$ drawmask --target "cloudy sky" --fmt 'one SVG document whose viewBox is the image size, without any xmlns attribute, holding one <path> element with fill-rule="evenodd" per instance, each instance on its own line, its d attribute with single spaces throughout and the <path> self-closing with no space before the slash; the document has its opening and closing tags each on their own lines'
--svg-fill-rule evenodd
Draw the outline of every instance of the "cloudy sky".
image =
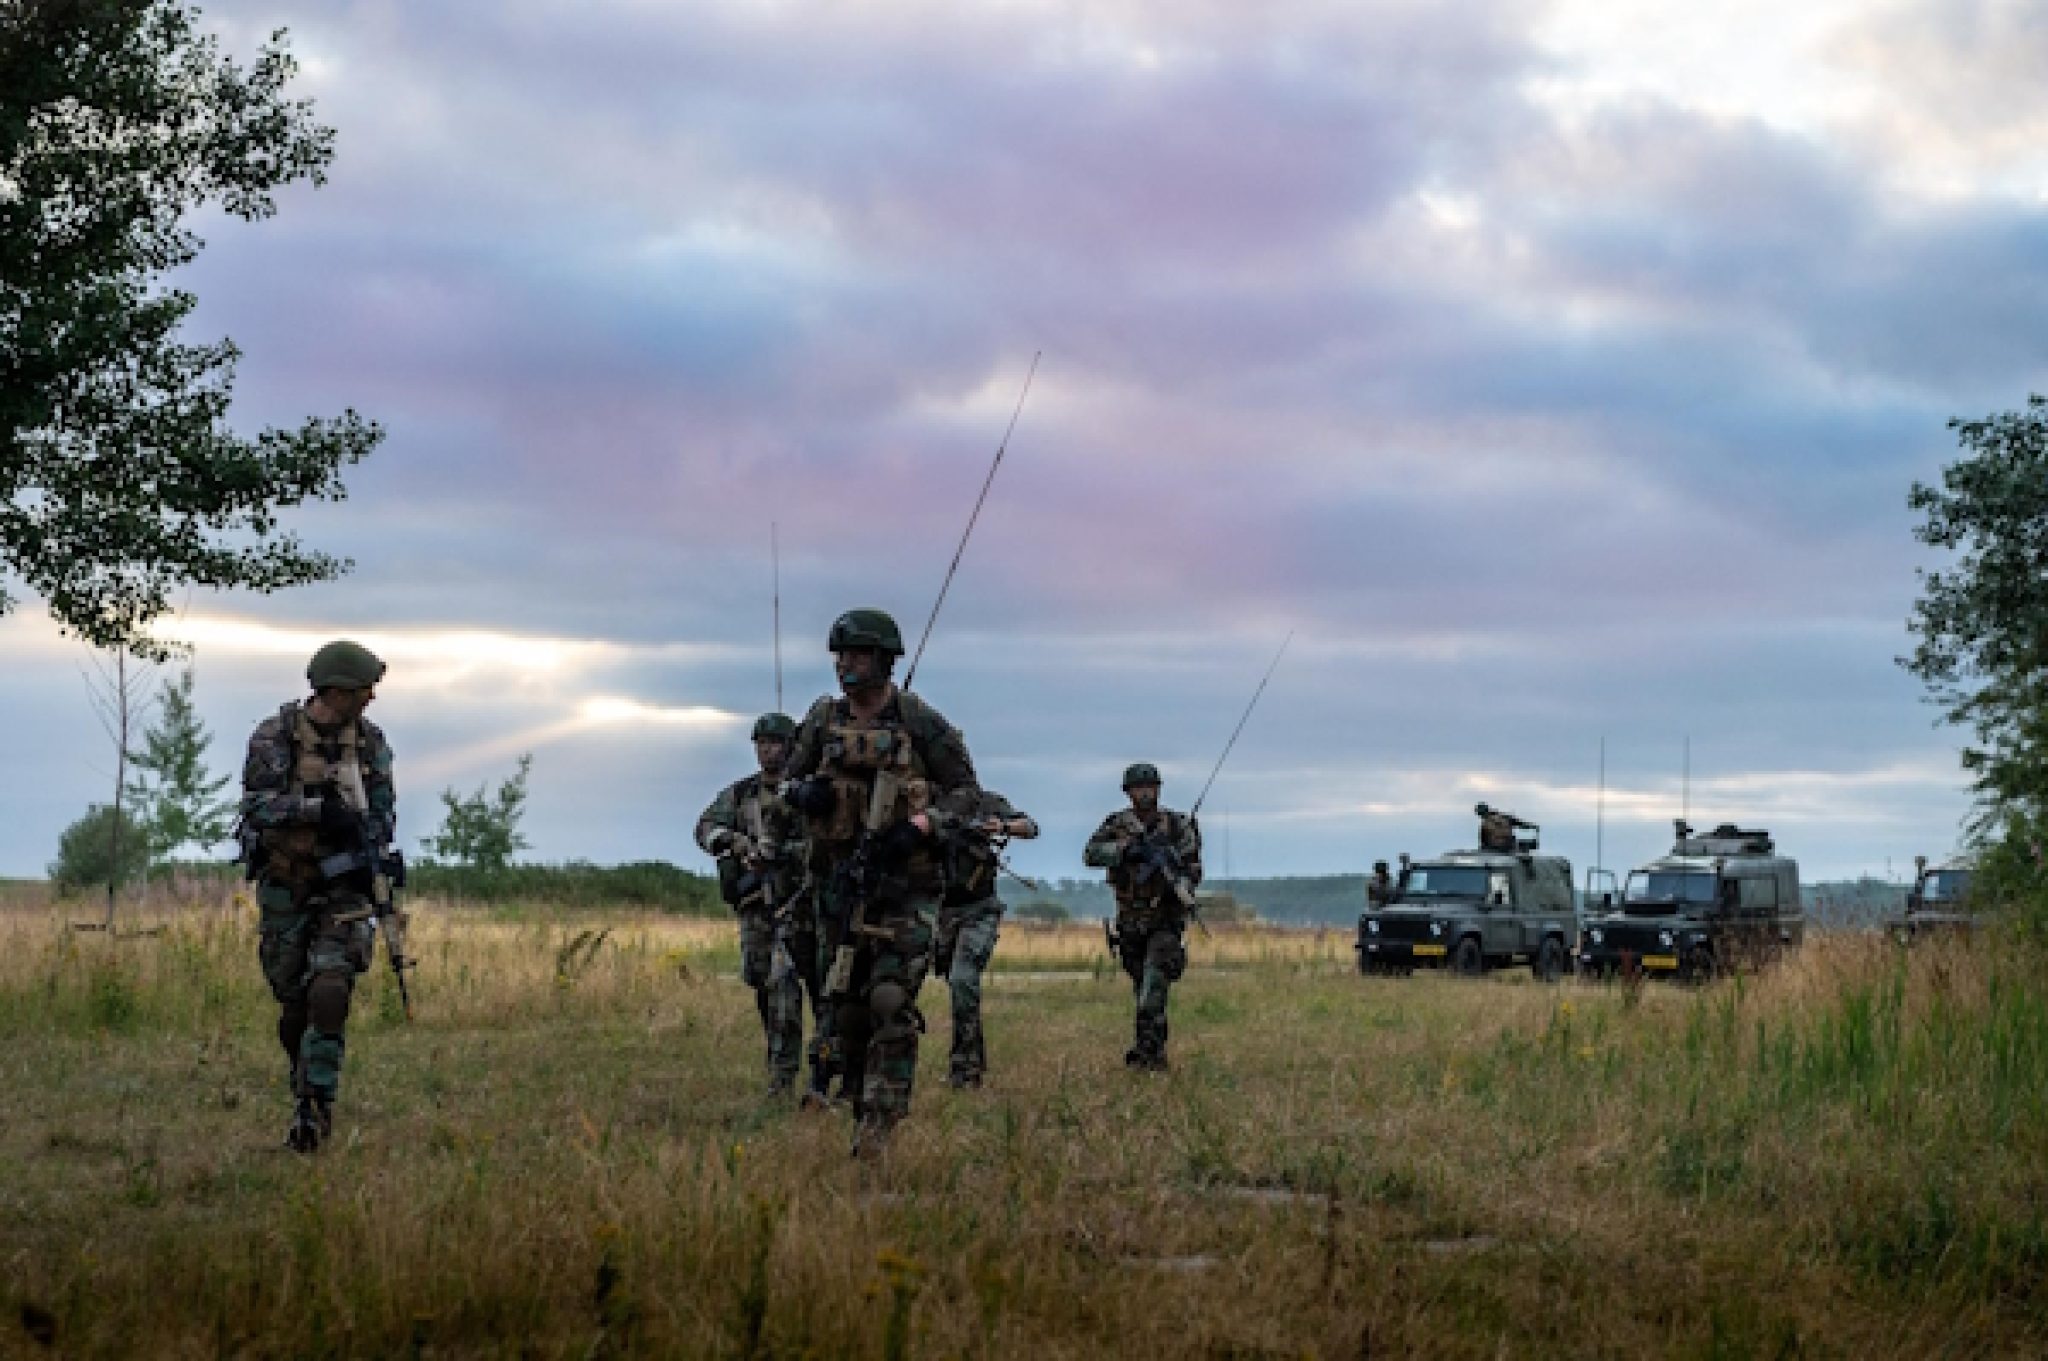
<svg viewBox="0 0 2048 1361">
<path fill-rule="evenodd" d="M 784 2 L 214 0 L 206 17 L 239 54 L 284 25 L 340 152 L 327 187 L 294 189 L 268 224 L 206 223 L 195 331 L 244 346 L 237 417 L 251 428 L 353 405 L 390 429 L 344 504 L 295 517 L 296 529 L 357 561 L 349 579 L 280 597 L 194 597 L 176 631 L 196 644 L 200 702 L 225 772 L 252 722 L 293 694 L 310 647 L 342 633 L 384 649 L 393 667 L 374 712 L 395 741 L 407 845 L 434 829 L 439 788 L 500 778 L 531 749 L 534 856 L 699 861 L 688 828 L 715 788 L 749 766 L 746 722 L 774 701 L 769 535 L 779 533 L 787 700 L 797 708 L 829 684 L 824 632 L 841 608 L 875 603 L 920 626 L 1035 352 L 1044 359 L 917 686 L 966 731 L 985 780 L 1040 816 L 1049 836 L 1017 860 L 1065 876 L 1128 760 L 1158 761 L 1173 805 L 1191 801 L 1279 640 L 1297 637 L 1204 815 L 1215 867 L 1243 875 L 1354 870 L 1375 856 L 1469 844 L 1475 798 L 1542 822 L 1549 847 L 1592 862 L 1601 742 L 1607 746 L 1605 860 L 1623 870 L 1667 844 L 1689 737 L 1693 820 L 1768 824 L 1813 877 L 1893 869 L 1952 845 L 1966 804 L 1950 734 L 1895 665 L 1921 565 L 1904 496 L 1955 453 L 1947 419 L 2017 407 L 2048 378 L 2048 18 L 2033 2 L 1302 0 Z M 84 655 L 31 606 L 0 622 L 13 778 L 0 787 L 0 873 L 37 873 L 111 766 L 78 670 Z"/>
</svg>

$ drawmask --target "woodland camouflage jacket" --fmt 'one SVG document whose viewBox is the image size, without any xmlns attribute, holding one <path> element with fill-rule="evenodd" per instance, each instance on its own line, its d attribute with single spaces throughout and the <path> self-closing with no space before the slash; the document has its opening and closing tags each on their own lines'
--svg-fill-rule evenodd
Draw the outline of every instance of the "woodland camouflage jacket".
<svg viewBox="0 0 2048 1361">
<path fill-rule="evenodd" d="M 1125 847 L 1144 838 L 1176 851 L 1191 883 L 1198 886 L 1202 879 L 1201 840 L 1198 824 L 1182 813 L 1160 808 L 1148 825 L 1133 808 L 1126 807 L 1107 816 L 1086 844 L 1083 862 L 1092 867 L 1104 869 L 1121 911 L 1172 899 L 1171 886 L 1164 875 L 1152 875 L 1142 885 L 1123 858 Z"/>
</svg>

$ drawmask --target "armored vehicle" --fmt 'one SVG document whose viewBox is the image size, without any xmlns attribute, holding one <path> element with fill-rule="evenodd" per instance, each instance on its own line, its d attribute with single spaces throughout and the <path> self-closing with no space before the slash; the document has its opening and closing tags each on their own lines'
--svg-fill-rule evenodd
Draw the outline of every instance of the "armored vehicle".
<svg viewBox="0 0 2048 1361">
<path fill-rule="evenodd" d="M 1492 968 L 1528 963 L 1537 978 L 1554 982 L 1571 970 L 1576 921 L 1570 864 L 1566 858 L 1539 854 L 1535 826 L 1479 806 L 1480 817 L 1493 819 L 1487 838 L 1498 845 L 1502 818 L 1533 835 L 1512 837 L 1512 849 L 1456 851 L 1418 862 L 1402 856 L 1400 873 L 1383 899 L 1370 899 L 1360 919 L 1356 946 L 1360 971 L 1405 974 L 1418 967 L 1447 969 L 1459 974 L 1478 975 Z"/>
<path fill-rule="evenodd" d="M 1672 852 L 1629 874 L 1619 904 L 1606 899 L 1583 924 L 1578 955 L 1579 970 L 1602 975 L 1633 966 L 1652 974 L 1701 982 L 1725 970 L 1770 962 L 1803 941 L 1804 916 L 1796 861 L 1779 855 L 1768 832 L 1724 824 L 1701 836 L 1680 820 Z"/>
<path fill-rule="evenodd" d="M 1978 923 L 1969 895 L 1976 861 L 1962 856 L 1931 867 L 1926 857 L 1915 857 L 1916 875 L 1915 885 L 1908 895 L 1905 916 L 1890 923 L 1895 935 L 1903 942 L 1909 942 L 1918 934 L 1942 931 L 1967 931 Z"/>
</svg>

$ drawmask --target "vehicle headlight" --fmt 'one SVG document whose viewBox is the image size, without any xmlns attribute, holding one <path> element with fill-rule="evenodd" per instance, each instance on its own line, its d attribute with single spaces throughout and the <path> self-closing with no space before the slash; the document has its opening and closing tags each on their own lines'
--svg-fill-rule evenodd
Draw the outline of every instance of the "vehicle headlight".
<svg viewBox="0 0 2048 1361">
<path fill-rule="evenodd" d="M 1665 931 L 1660 933 L 1659 937 L 1660 945 L 1667 948 L 1672 946 L 1674 942 L 1674 938 L 1671 932 Z"/>
<path fill-rule="evenodd" d="M 1381 929 L 1381 924 L 1379 920 L 1375 919 L 1370 919 L 1367 924 L 1368 933 L 1376 935 L 1379 934 Z"/>
<path fill-rule="evenodd" d="M 1441 923 L 1437 922 L 1432 922 L 1430 926 L 1430 932 L 1433 937 L 1440 937 L 1443 933 L 1443 927 Z"/>
<path fill-rule="evenodd" d="M 1594 928 L 1589 931 L 1590 940 L 1596 945 L 1604 943 L 1604 931 L 1598 928 Z"/>
</svg>

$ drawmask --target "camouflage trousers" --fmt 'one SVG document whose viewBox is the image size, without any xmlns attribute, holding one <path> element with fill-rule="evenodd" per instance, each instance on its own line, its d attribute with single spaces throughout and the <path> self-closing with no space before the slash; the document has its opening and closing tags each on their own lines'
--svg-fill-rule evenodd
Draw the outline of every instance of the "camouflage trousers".
<svg viewBox="0 0 2048 1361">
<path fill-rule="evenodd" d="M 1120 964 L 1133 983 L 1136 1002 L 1135 1041 L 1126 1061 L 1149 1065 L 1164 1062 L 1169 1032 L 1168 1001 L 1171 985 L 1184 974 L 1187 958 L 1180 924 L 1139 917 L 1120 917 L 1118 925 Z"/>
<path fill-rule="evenodd" d="M 835 1012 L 845 1092 L 851 1095 L 862 1122 L 889 1128 L 909 1113 L 914 1083 L 920 1035 L 926 1024 L 915 1003 L 930 964 L 937 894 L 919 894 L 887 909 L 872 925 L 880 934 L 845 935 L 848 913 L 835 904 L 821 914 L 820 961 L 828 979 L 841 943 L 852 945 L 852 965 L 845 990 L 828 998 Z"/>
<path fill-rule="evenodd" d="M 259 884 L 257 898 L 261 910 L 259 956 L 265 978 L 280 1008 L 277 1035 L 290 1061 L 294 1095 L 332 1102 L 338 1095 L 346 1045 L 345 1030 L 356 977 L 370 968 L 375 934 L 367 914 L 367 901 L 357 896 L 333 895 L 298 898 L 287 886 L 266 882 Z"/>
<path fill-rule="evenodd" d="M 951 999 L 952 1035 L 948 1080 L 956 1085 L 977 1084 L 987 1071 L 981 1003 L 981 980 L 997 944 L 1003 908 L 999 900 L 992 896 L 973 903 L 939 908 L 934 949 L 934 971 L 946 979 Z"/>
<path fill-rule="evenodd" d="M 740 980 L 753 991 L 766 1043 L 766 1070 L 776 1084 L 792 1084 L 798 1071 L 803 1045 L 803 980 L 782 927 L 770 912 L 750 910 L 739 915 Z"/>
</svg>

